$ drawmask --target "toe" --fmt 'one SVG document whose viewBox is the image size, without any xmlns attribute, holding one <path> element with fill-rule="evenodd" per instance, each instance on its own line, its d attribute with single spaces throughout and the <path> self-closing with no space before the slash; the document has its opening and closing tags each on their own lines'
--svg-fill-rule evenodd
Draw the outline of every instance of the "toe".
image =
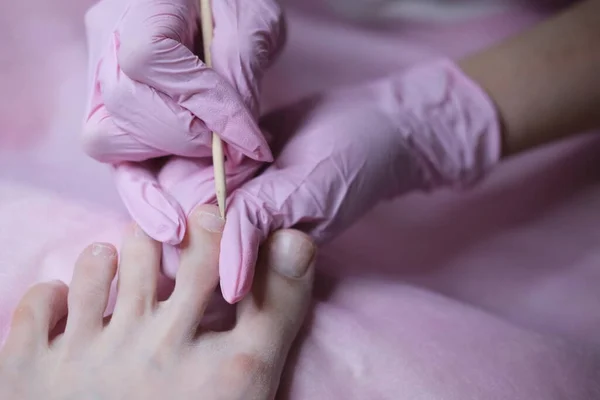
<svg viewBox="0 0 600 400">
<path fill-rule="evenodd" d="M 196 208 L 189 218 L 187 235 L 181 247 L 180 264 L 176 277 L 176 283 L 174 291 L 169 300 L 165 305 L 165 315 L 169 320 L 168 325 L 176 327 L 176 331 L 182 330 L 184 331 L 195 330 L 218 283 L 218 264 L 220 240 L 225 221 L 220 217 L 218 207 L 210 205 L 203 205 Z"/>
<path fill-rule="evenodd" d="M 65 330 L 65 338 L 88 338 L 90 334 L 99 332 L 103 326 L 103 317 L 108 301 L 111 283 L 115 276 L 117 265 L 117 251 L 112 245 L 101 243 L 96 243 L 83 250 L 76 263 L 69 291 L 68 302 L 69 313 Z"/>
<path fill-rule="evenodd" d="M 120 255 L 118 278 L 118 290 L 114 313 L 110 325 L 128 324 L 135 320 L 152 312 L 156 305 L 157 289 L 161 257 L 161 245 L 143 232 L 138 226 L 134 226 L 124 240 Z"/>
<path fill-rule="evenodd" d="M 234 331 L 241 341 L 245 342 L 251 353 L 274 357 L 271 361 L 281 368 L 289 350 L 303 322 L 310 301 L 314 271 L 313 265 L 316 249 L 312 241 L 303 233 L 292 230 L 283 230 L 276 233 L 262 246 L 252 291 L 238 306 L 238 322 Z"/>
<path fill-rule="evenodd" d="M 38 350 L 48 345 L 49 335 L 59 321 L 67 315 L 67 305 L 68 287 L 60 281 L 45 283 L 40 283 L 30 288 L 21 300 L 14 313 L 9 334 L 5 346 L 6 351 L 13 351 L 24 354 L 28 352 Z"/>
</svg>

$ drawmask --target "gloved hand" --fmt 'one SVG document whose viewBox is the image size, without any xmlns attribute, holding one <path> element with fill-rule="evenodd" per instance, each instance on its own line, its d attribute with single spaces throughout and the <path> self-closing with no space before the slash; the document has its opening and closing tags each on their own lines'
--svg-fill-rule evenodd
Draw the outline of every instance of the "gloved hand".
<svg viewBox="0 0 600 400">
<path fill-rule="evenodd" d="M 416 67 L 412 70 L 370 83 L 325 93 L 267 117 L 264 125 L 276 139 L 273 148 L 277 159 L 262 174 L 244 184 L 232 194 L 228 201 L 227 219 L 222 239 L 220 262 L 221 288 L 226 300 L 234 302 L 240 299 L 250 288 L 259 245 L 271 231 L 287 227 L 295 227 L 306 232 L 321 243 L 342 232 L 381 200 L 415 190 L 430 190 L 441 185 L 459 187 L 472 183 L 500 158 L 500 130 L 495 108 L 485 93 L 450 61 L 443 60 Z M 171 165 L 185 173 L 165 175 L 159 180 L 189 211 L 197 204 L 194 199 L 202 193 L 194 185 L 194 177 L 206 167 L 186 160 L 180 166 Z M 173 265 L 177 255 L 172 253 L 166 265 Z"/>
<path fill-rule="evenodd" d="M 194 49 L 201 49 L 198 0 L 102 0 L 85 15 L 90 58 L 90 96 L 84 129 L 83 144 L 87 153 L 100 161 L 113 164 L 117 188 L 132 217 L 154 239 L 174 245 L 181 241 L 185 232 L 186 215 L 177 200 L 164 191 L 157 182 L 157 172 L 161 168 L 154 162 L 142 162 L 149 159 L 173 155 L 199 158 L 199 166 L 211 166 L 211 131 L 215 131 L 225 141 L 226 167 L 229 175 L 228 190 L 232 190 L 258 168 L 262 162 L 273 160 L 266 139 L 257 125 L 259 102 L 259 86 L 263 73 L 278 52 L 284 37 L 282 13 L 275 0 L 225 0 L 213 1 L 214 36 L 212 45 L 213 69 L 208 69 L 194 53 Z M 202 170 L 198 178 L 204 185 L 205 190 L 196 200 L 204 203 L 214 200 L 212 170 Z"/>
</svg>

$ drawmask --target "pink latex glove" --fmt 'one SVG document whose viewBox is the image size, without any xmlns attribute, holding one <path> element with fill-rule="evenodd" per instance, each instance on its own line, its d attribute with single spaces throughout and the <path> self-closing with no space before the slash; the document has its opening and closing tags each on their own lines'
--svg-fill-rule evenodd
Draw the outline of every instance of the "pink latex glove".
<svg viewBox="0 0 600 400">
<path fill-rule="evenodd" d="M 215 131 L 224 140 L 229 178 L 227 189 L 232 190 L 251 175 L 264 162 L 273 160 L 266 140 L 257 124 L 259 85 L 264 71 L 275 56 L 284 38 L 281 11 L 275 0 L 221 0 L 213 2 L 214 34 L 212 49 L 214 70 L 206 67 L 193 51 L 203 46 L 197 38 L 199 34 L 198 0 L 102 0 L 87 13 L 86 20 L 90 59 L 90 96 L 84 131 L 83 143 L 86 152 L 99 161 L 113 164 L 117 188 L 132 217 L 152 238 L 173 245 L 180 243 L 185 232 L 186 214 L 180 204 L 158 184 L 157 175 L 162 165 L 145 160 L 172 155 L 197 157 L 201 166 L 211 166 L 211 131 Z M 205 169 L 196 177 L 205 190 L 195 199 L 203 204 L 215 200 L 212 170 Z"/>
<path fill-rule="evenodd" d="M 239 300 L 250 288 L 259 245 L 271 231 L 286 227 L 295 227 L 305 231 L 321 243 L 342 232 L 381 200 L 416 190 L 429 190 L 442 185 L 460 187 L 472 183 L 500 158 L 500 134 L 495 108 L 486 94 L 450 61 L 443 60 L 417 67 L 407 72 L 366 84 L 335 91 L 318 96 L 267 117 L 264 125 L 278 141 L 273 144 L 277 160 L 260 175 L 241 186 L 228 200 L 227 220 L 222 240 L 220 263 L 221 288 L 226 299 L 231 302 Z M 161 178 L 161 182 L 190 211 L 197 203 L 194 199 L 202 194 L 193 177 L 206 167 L 187 160 L 180 160 L 170 167 L 181 170 L 178 178 L 174 172 Z M 173 265 L 176 259 L 172 253 L 167 265 Z"/>
</svg>

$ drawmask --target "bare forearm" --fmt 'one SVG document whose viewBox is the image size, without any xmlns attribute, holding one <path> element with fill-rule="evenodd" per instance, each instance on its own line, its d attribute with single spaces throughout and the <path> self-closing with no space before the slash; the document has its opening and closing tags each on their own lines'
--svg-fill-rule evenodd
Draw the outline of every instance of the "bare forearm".
<svg viewBox="0 0 600 400">
<path fill-rule="evenodd" d="M 466 58 L 460 62 L 462 69 L 485 89 L 497 106 L 503 127 L 504 146 L 503 155 L 514 154 L 568 135 L 585 131 L 600 126 L 600 0 L 587 0 L 519 35 L 491 48 Z"/>
</svg>

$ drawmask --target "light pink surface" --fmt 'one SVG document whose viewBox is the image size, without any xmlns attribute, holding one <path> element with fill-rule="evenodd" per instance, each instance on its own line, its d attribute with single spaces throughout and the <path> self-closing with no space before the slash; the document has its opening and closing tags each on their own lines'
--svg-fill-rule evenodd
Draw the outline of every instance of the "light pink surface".
<svg viewBox="0 0 600 400">
<path fill-rule="evenodd" d="M 600 399 L 600 239 L 598 139 L 592 136 L 549 148 L 501 166 L 481 188 L 465 196 L 441 194 L 431 198 L 411 196 L 381 207 L 321 252 L 320 275 L 315 294 L 315 307 L 286 374 L 281 399 Z M 86 57 L 83 30 L 84 1 L 60 0 L 49 3 L 38 0 L 21 5 L 15 2 L 3 4 L 0 14 L 2 61 L 0 65 L 0 87 L 3 93 L 0 110 L 0 284 L 0 336 L 4 335 L 13 305 L 32 282 L 56 278 L 69 281 L 74 258 L 84 245 L 93 240 L 118 241 L 126 216 L 108 170 L 83 156 L 78 143 L 84 106 Z M 290 43 L 281 61 L 271 73 L 266 88 L 268 107 L 284 104 L 315 91 L 376 76 L 443 53 L 454 57 L 485 45 L 534 20 L 526 11 L 461 25 L 434 28 L 415 24 L 400 24 L 397 28 L 351 29 L 345 24 L 312 17 L 301 11 L 290 13 Z"/>
</svg>

